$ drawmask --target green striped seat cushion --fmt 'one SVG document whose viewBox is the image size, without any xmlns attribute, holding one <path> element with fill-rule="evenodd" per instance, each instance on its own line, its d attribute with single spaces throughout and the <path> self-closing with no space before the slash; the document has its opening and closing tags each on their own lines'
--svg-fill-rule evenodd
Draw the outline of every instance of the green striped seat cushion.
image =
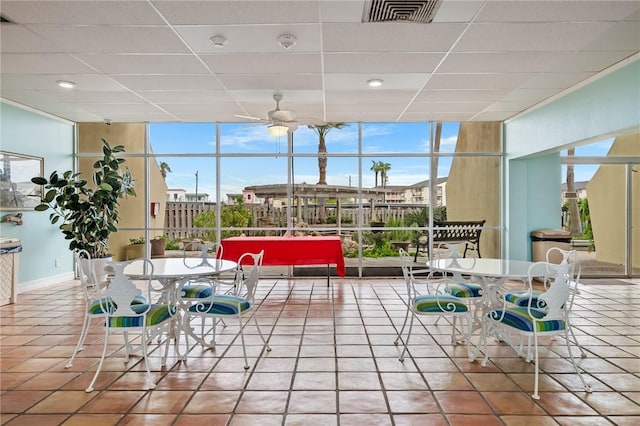
<svg viewBox="0 0 640 426">
<path fill-rule="evenodd" d="M 201 285 L 195 284 L 190 284 L 182 287 L 181 293 L 181 297 L 187 299 L 196 299 L 207 298 L 211 296 L 212 292 L 212 286 L 200 284 Z"/>
<path fill-rule="evenodd" d="M 105 315 L 103 308 L 112 303 L 110 301 L 110 297 L 104 297 L 99 299 L 92 302 L 88 309 L 88 314 L 93 315 Z M 136 295 L 130 305 L 143 305 L 147 303 L 146 297 L 140 295 Z M 114 308 L 116 307 L 114 303 Z"/>
<path fill-rule="evenodd" d="M 229 295 L 217 295 L 213 298 L 213 302 L 204 302 L 195 304 L 188 308 L 191 313 L 204 313 L 216 315 L 235 315 L 250 308 L 251 304 L 249 301 L 243 298 Z"/>
<path fill-rule="evenodd" d="M 113 317 L 109 318 L 109 326 L 122 328 L 129 327 L 142 327 L 145 316 L 146 318 L 146 326 L 152 326 L 157 325 L 171 318 L 176 312 L 176 308 L 165 304 L 152 304 L 152 306 L 139 304 L 130 306 L 135 313 L 141 313 L 149 309 L 144 316 L 135 316 L 137 317 L 123 316 Z"/>
<path fill-rule="evenodd" d="M 436 313 L 439 312 L 445 313 L 454 312 L 467 312 L 468 308 L 464 301 L 450 295 L 441 294 L 439 295 L 420 295 L 415 298 L 415 310 L 418 312 L 423 312 L 427 313 L 432 312 Z"/>
<path fill-rule="evenodd" d="M 506 293 L 503 298 L 509 303 L 521 307 L 525 307 L 529 306 L 529 293 L 526 291 L 518 291 L 520 292 Z M 533 291 L 531 294 L 531 306 L 535 308 L 544 308 L 546 305 L 544 301 L 539 299 L 539 296 L 543 293 L 538 291 Z"/>
<path fill-rule="evenodd" d="M 448 285 L 446 290 L 450 295 L 461 298 L 476 298 L 482 296 L 482 287 L 480 284 L 468 283 L 454 283 Z"/>
<path fill-rule="evenodd" d="M 511 308 L 502 309 L 492 311 L 487 314 L 490 318 L 503 324 L 523 331 L 530 332 L 534 331 L 534 323 L 537 332 L 556 331 L 565 329 L 565 320 L 548 320 L 534 321 L 530 315 L 527 307 L 513 307 Z M 538 319 L 544 319 L 545 313 L 539 310 L 531 309 L 531 315 Z M 504 310 L 504 317 L 501 316 Z"/>
</svg>

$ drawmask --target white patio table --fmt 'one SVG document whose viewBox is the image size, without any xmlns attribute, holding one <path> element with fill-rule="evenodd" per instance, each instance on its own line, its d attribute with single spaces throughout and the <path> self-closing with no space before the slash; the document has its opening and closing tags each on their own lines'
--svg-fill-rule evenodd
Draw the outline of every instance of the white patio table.
<svg viewBox="0 0 640 426">
<path fill-rule="evenodd" d="M 183 257 L 179 258 L 160 258 L 150 259 L 153 266 L 153 272 L 148 271 L 144 262 L 133 262 L 125 267 L 124 274 L 133 279 L 148 279 L 157 280 L 162 286 L 163 300 L 175 303 L 179 307 L 179 295 L 175 294 L 180 284 L 186 280 L 199 279 L 206 277 L 213 277 L 236 269 L 237 263 L 233 261 L 220 259 L 200 257 Z M 179 360 L 183 360 L 187 357 L 179 352 L 179 343 L 180 331 L 191 334 L 191 330 L 183 330 L 182 321 L 180 317 L 172 336 L 175 340 L 175 352 Z"/>
<path fill-rule="evenodd" d="M 471 281 L 479 283 L 482 287 L 482 297 L 474 312 L 474 331 L 481 330 L 487 334 L 491 334 L 491 330 L 485 330 L 484 324 L 487 313 L 493 308 L 502 304 L 501 287 L 506 280 L 519 280 L 525 282 L 528 278 L 529 268 L 534 262 L 515 260 L 488 258 L 444 258 L 426 261 L 427 267 L 435 271 L 451 274 L 455 276 L 466 275 L 471 277 Z M 522 353 L 522 349 L 513 344 L 507 337 L 496 333 L 497 338 L 508 344 L 518 353 Z M 478 355 L 476 350 L 473 358 Z M 487 339 L 486 335 L 481 337 Z"/>
</svg>

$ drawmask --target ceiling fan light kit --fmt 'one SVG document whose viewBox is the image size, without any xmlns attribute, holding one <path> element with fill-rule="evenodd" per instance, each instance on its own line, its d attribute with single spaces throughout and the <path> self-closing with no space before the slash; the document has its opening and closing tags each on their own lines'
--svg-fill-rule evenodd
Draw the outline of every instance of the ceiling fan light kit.
<svg viewBox="0 0 640 426">
<path fill-rule="evenodd" d="M 287 126 L 280 124 L 272 124 L 267 127 L 268 132 L 273 136 L 276 137 L 280 137 L 286 135 L 289 129 Z"/>
</svg>

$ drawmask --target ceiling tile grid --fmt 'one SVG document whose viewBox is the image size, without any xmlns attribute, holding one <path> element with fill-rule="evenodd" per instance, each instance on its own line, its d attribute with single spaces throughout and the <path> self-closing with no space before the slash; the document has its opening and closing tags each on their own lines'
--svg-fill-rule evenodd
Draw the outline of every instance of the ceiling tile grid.
<svg viewBox="0 0 640 426">
<path fill-rule="evenodd" d="M 0 14 L 12 22 L 0 24 L 0 97 L 74 121 L 247 121 L 240 116 L 264 117 L 274 108 L 273 93 L 283 94 L 282 107 L 302 117 L 339 121 L 506 120 L 566 91 L 626 60 L 638 60 L 640 49 L 640 1 L 502 1 L 442 0 L 432 23 L 397 22 L 363 23 L 365 0 L 298 1 L 156 1 L 152 0 L 0 1 Z M 55 85 L 58 80 L 71 80 L 77 86 L 69 92 Z M 287 48 L 277 41 L 282 34 L 292 35 L 295 43 Z M 227 43 L 218 48 L 210 41 L 210 36 L 223 36 Z M 371 78 L 384 80 L 381 87 L 372 88 L 366 84 Z"/>
</svg>

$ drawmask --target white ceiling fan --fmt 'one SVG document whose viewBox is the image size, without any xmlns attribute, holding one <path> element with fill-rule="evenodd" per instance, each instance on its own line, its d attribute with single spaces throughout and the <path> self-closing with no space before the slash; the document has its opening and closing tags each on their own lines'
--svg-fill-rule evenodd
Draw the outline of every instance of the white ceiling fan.
<svg viewBox="0 0 640 426">
<path fill-rule="evenodd" d="M 235 115 L 236 117 L 259 121 L 268 124 L 267 129 L 272 136 L 282 136 L 289 132 L 294 132 L 298 127 L 300 123 L 297 120 L 294 112 L 286 110 L 280 110 L 279 103 L 282 99 L 282 94 L 276 93 L 272 96 L 276 103 L 276 108 L 268 112 L 266 119 L 257 117 L 240 115 Z M 318 120 L 314 120 L 314 123 L 308 123 L 311 124 L 316 124 Z"/>
</svg>

